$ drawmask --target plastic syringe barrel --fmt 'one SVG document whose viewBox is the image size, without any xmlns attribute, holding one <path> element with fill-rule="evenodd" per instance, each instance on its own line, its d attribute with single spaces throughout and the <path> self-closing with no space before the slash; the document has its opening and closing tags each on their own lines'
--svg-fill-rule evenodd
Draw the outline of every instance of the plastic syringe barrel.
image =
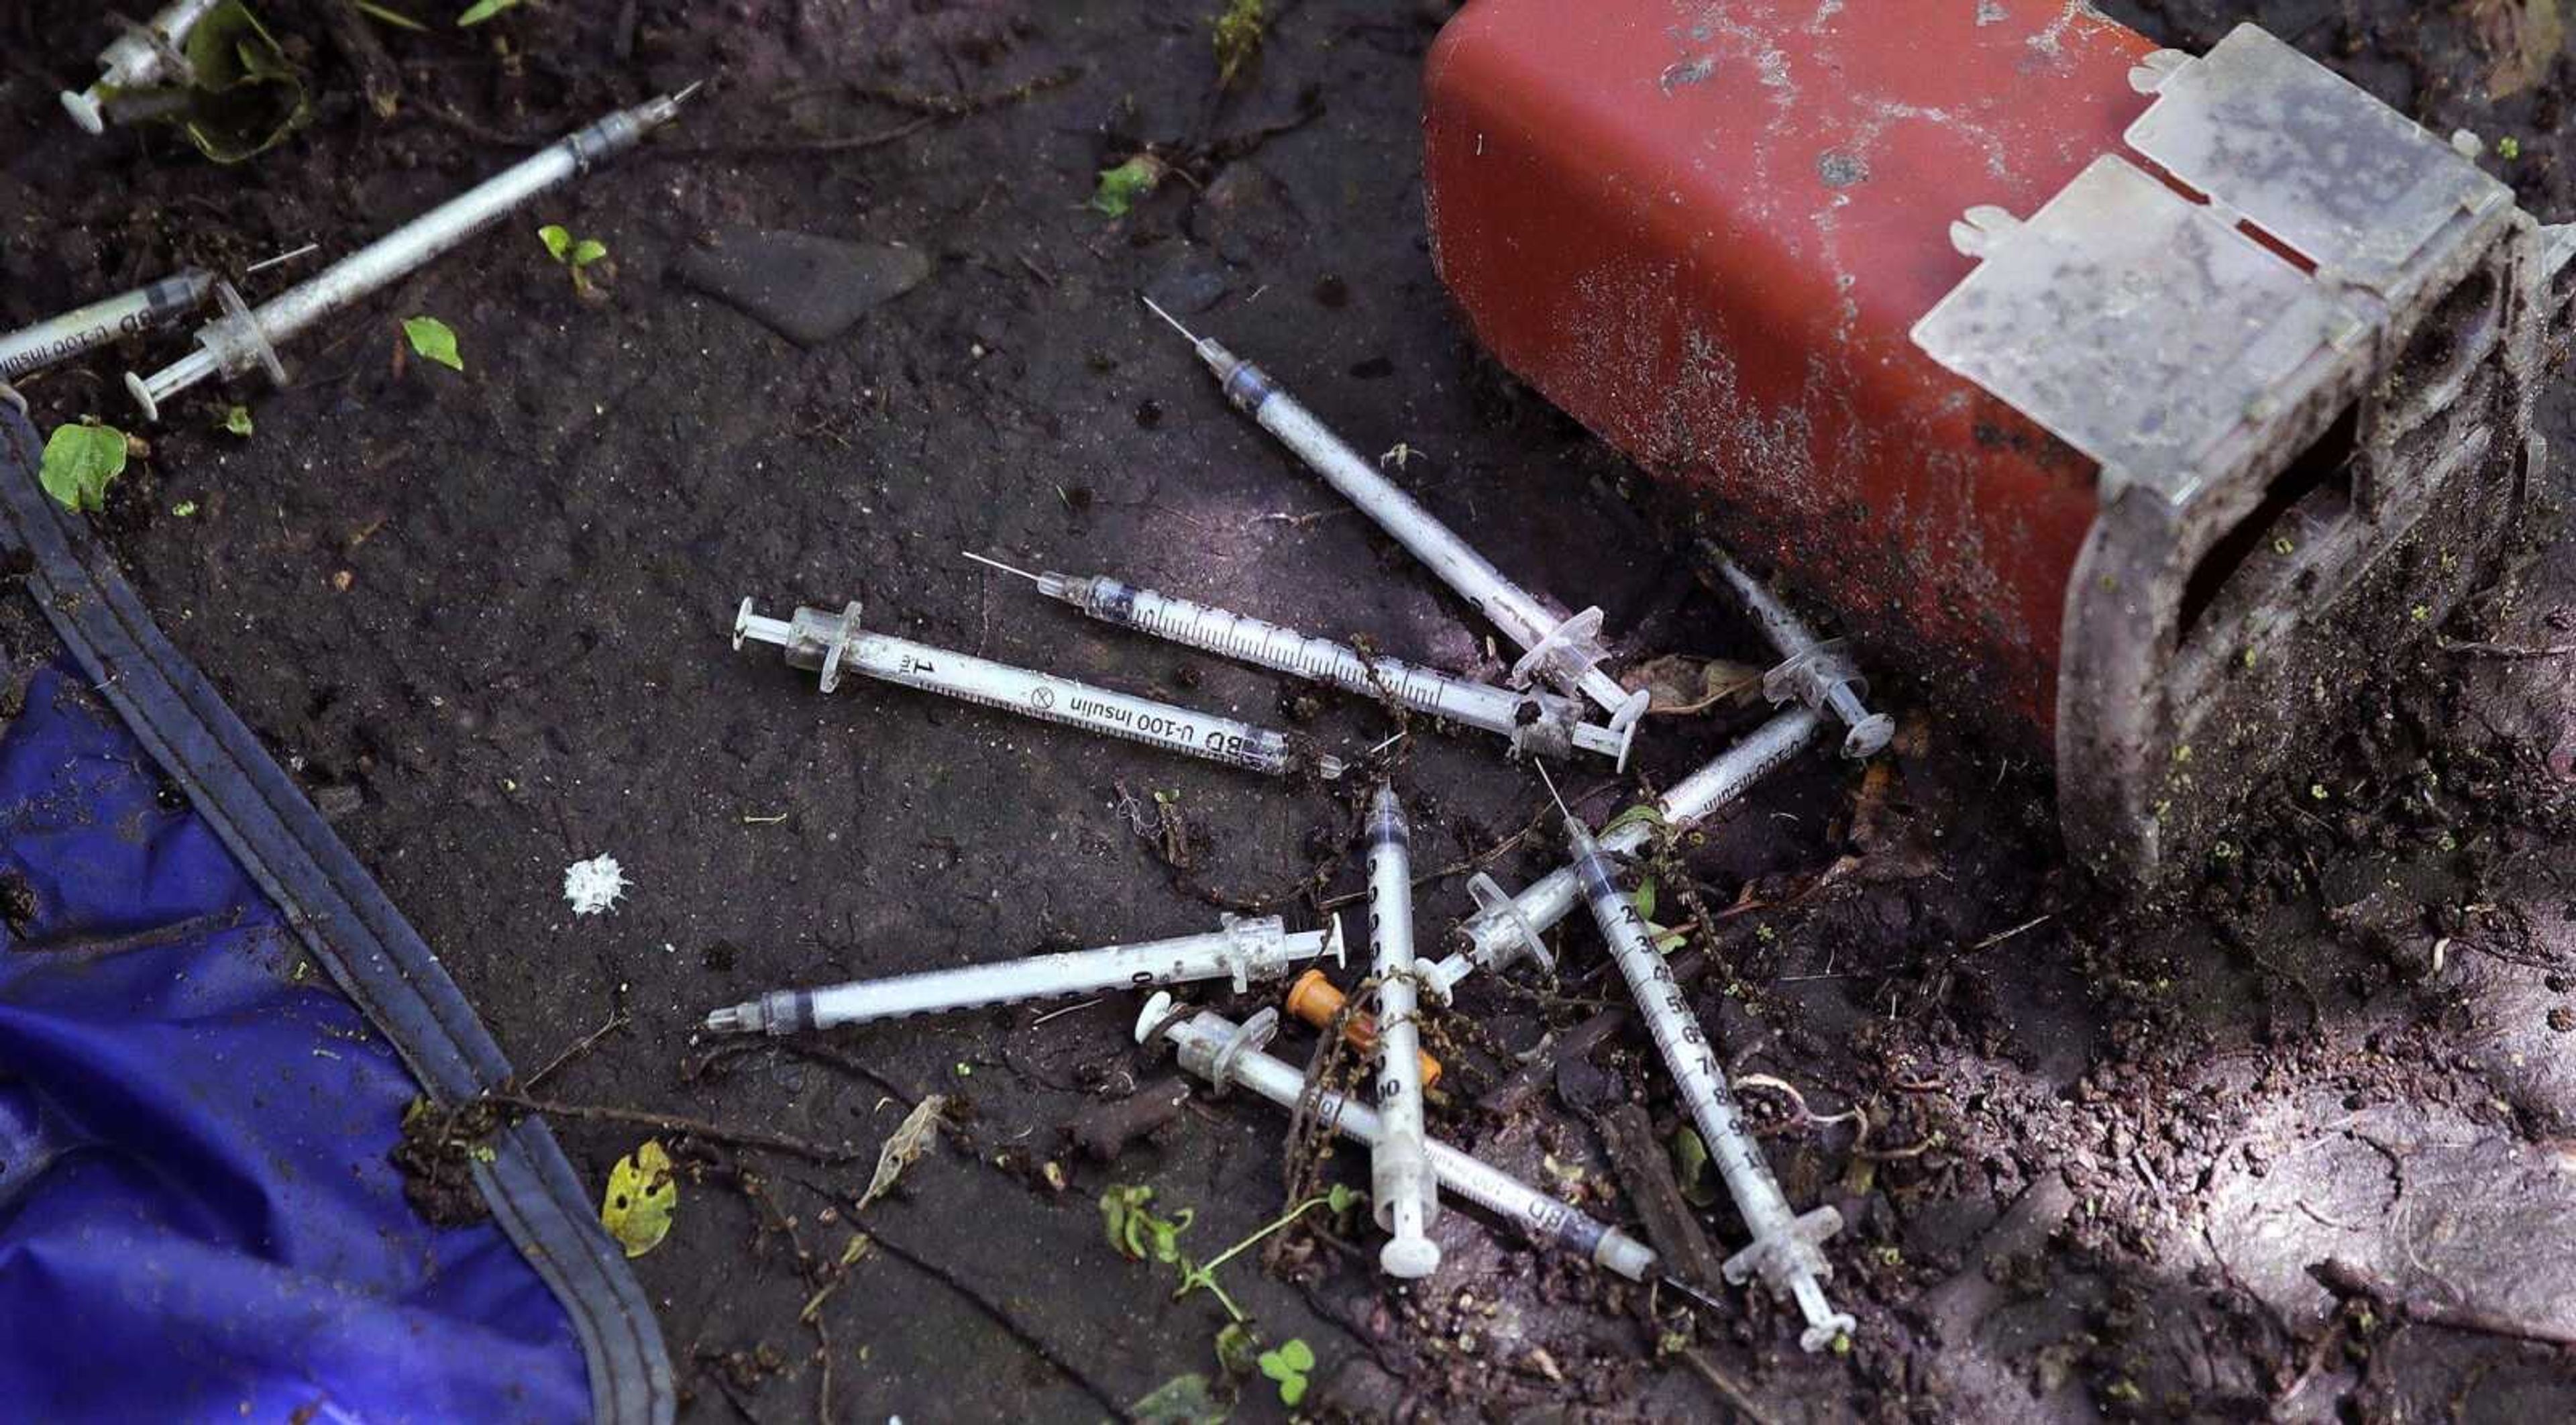
<svg viewBox="0 0 2576 1425">
<path fill-rule="evenodd" d="M 170 276 L 0 336 L 0 380 L 9 380 L 125 338 L 165 326 L 200 306 L 215 286 L 214 274 L 200 269 L 186 269 Z"/>
<path fill-rule="evenodd" d="M 1583 895 L 1686 1108 L 1751 1235 L 1751 1244 L 1723 1266 L 1728 1281 L 1739 1284 L 1757 1273 L 1775 1293 L 1794 1299 L 1809 1323 L 1801 1344 L 1809 1351 L 1821 1350 L 1853 1327 L 1852 1317 L 1831 1310 L 1820 1283 L 1831 1275 L 1831 1265 L 1816 1245 L 1841 1227 L 1840 1213 L 1828 1205 L 1802 1217 L 1794 1214 L 1737 1110 L 1721 1066 L 1666 959 L 1654 948 L 1633 899 L 1619 887 L 1611 857 L 1576 817 L 1564 822 L 1575 851 L 1574 869 Z"/>
<path fill-rule="evenodd" d="M 1276 624 L 1102 576 L 1071 576 L 1049 571 L 1039 576 L 1040 591 L 1078 608 L 1092 618 L 1230 658 L 1298 676 L 1372 698 L 1387 697 L 1410 709 L 1510 738 L 1520 750 L 1563 757 L 1579 746 L 1617 759 L 1625 749 L 1626 737 L 1609 729 L 1584 726 L 1581 706 L 1553 693 L 1497 687 L 1392 658 L 1366 657 L 1351 647 Z"/>
<path fill-rule="evenodd" d="M 1618 1229 L 1598 1221 L 1521 1180 L 1435 1139 L 1426 1146 L 1442 1188 L 1512 1223 L 1533 1243 L 1568 1252 L 1633 1281 L 1646 1281 L 1656 1272 L 1657 1258 L 1651 1248 Z M 1276 1023 L 1276 1011 L 1265 1009 L 1241 1027 L 1209 1010 L 1162 1030 L 1177 1047 L 1183 1068 L 1221 1086 L 1240 1085 L 1275 1104 L 1293 1110 L 1306 1096 L 1302 1072 L 1258 1048 Z M 1309 1104 L 1314 1118 L 1355 1141 L 1372 1146 L 1383 1136 L 1383 1122 L 1373 1109 L 1327 1089 L 1314 1095 Z M 1140 1042 L 1170 1014 L 1168 996 L 1156 995 L 1136 1026 Z"/>
<path fill-rule="evenodd" d="M 1701 540 L 1699 547 L 1703 560 L 1730 586 L 1740 603 L 1751 613 L 1783 661 L 1764 676 L 1764 694 L 1775 704 L 1795 698 L 1810 707 L 1830 711 L 1850 728 L 1843 747 L 1846 756 L 1861 758 L 1873 755 L 1889 743 L 1897 727 L 1892 717 L 1871 711 L 1864 701 L 1869 684 L 1841 640 L 1820 640 L 1812 628 L 1784 601 L 1754 577 L 1713 541 Z"/>
<path fill-rule="evenodd" d="M 1533 951 L 1545 955 L 1534 939 L 1569 915 L 1581 899 L 1575 866 L 1561 866 L 1515 895 L 1506 896 L 1488 880 L 1479 899 L 1487 905 L 1458 928 L 1463 947 L 1425 970 L 1424 984 L 1445 1001 L 1458 983 L 1476 968 L 1497 968 Z M 1740 797 L 1745 791 L 1810 744 L 1823 728 L 1822 718 L 1812 709 L 1794 706 L 1775 715 L 1744 739 L 1670 788 L 1654 805 L 1665 828 L 1677 831 L 1696 825 Z M 1641 818 L 1625 822 L 1602 837 L 1602 846 L 1615 855 L 1631 855 L 1646 846 L 1653 834 L 1653 825 Z"/>
<path fill-rule="evenodd" d="M 1400 799 L 1389 784 L 1378 785 L 1366 823 L 1369 875 L 1369 920 L 1375 957 L 1379 1064 L 1375 1087 L 1382 1130 L 1372 1149 L 1372 1204 L 1378 1225 L 1393 1235 L 1381 1253 L 1381 1265 L 1390 1275 L 1410 1279 L 1426 1276 L 1438 1266 L 1440 1249 L 1424 1234 L 1440 1213 L 1436 1180 L 1427 1151 L 1414 950 L 1409 826 Z"/>
<path fill-rule="evenodd" d="M 1288 775 L 1310 767 L 1327 780 L 1340 777 L 1344 769 L 1339 758 L 1299 750 L 1284 734 L 1238 721 L 860 629 L 861 606 L 854 602 L 837 615 L 801 606 L 789 621 L 758 617 L 746 598 L 736 622 L 736 647 L 748 638 L 781 645 L 790 665 L 820 671 L 823 691 L 834 691 L 843 672 L 852 672 L 1029 717 L 1271 775 Z"/>
<path fill-rule="evenodd" d="M 1238 993 L 1254 983 L 1282 978 L 1291 966 L 1327 955 L 1340 962 L 1343 950 L 1338 916 L 1318 931 L 1287 933 L 1279 917 L 1243 918 L 1227 915 L 1218 931 L 1156 941 L 1116 945 L 806 989 L 772 991 L 755 1000 L 710 1013 L 706 1028 L 716 1032 L 762 1032 L 779 1035 L 972 1007 L 1216 979 L 1230 979 Z"/>
<path fill-rule="evenodd" d="M 202 326 L 196 335 L 202 350 L 147 379 L 128 378 L 139 402 L 151 413 L 170 397 L 213 374 L 240 375 L 264 366 L 277 373 L 275 348 L 316 321 L 375 292 L 449 250 L 535 196 L 632 147 L 678 113 L 678 100 L 667 95 L 605 116 L 440 205 L 251 311 L 227 314 Z"/>
<path fill-rule="evenodd" d="M 1209 338 L 1198 345 L 1199 356 L 1219 377 L 1229 401 L 1287 446 L 1330 485 L 1363 512 L 1526 652 L 1548 644 L 1553 653 L 1535 670 L 1568 694 L 1581 693 L 1615 714 L 1629 708 L 1635 696 L 1597 668 L 1607 652 L 1590 634 L 1598 612 L 1570 617 L 1555 612 L 1509 578 L 1333 432 L 1262 370 Z"/>
</svg>

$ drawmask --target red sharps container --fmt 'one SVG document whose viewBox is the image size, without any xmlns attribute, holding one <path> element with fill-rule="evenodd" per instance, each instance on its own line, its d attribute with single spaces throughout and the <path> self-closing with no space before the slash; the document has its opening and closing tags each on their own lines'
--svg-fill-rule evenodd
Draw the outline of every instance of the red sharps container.
<svg viewBox="0 0 2576 1425">
<path fill-rule="evenodd" d="M 1683 496 L 1700 528 L 1822 608 L 1877 662 L 1909 671 L 1944 705 L 2053 760 L 2068 845 L 2103 870 L 2137 881 L 2202 865 L 2246 796 L 2322 743 L 2389 659 L 2429 633 L 2490 571 L 2545 457 L 2531 426 L 2533 389 L 2566 327 L 2569 233 L 2538 225 L 2475 160 L 2475 138 L 2435 136 L 2259 28 L 2244 25 L 2202 57 L 2162 49 L 2080 4 L 2051 0 L 1469 0 L 1427 61 L 1426 166 L 1433 258 L 1475 335 L 1502 363 Z"/>
</svg>

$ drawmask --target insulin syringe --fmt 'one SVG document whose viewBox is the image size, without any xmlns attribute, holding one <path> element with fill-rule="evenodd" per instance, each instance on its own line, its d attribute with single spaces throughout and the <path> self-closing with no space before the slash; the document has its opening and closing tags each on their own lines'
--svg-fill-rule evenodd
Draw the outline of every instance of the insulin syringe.
<svg viewBox="0 0 2576 1425">
<path fill-rule="evenodd" d="M 58 97 L 73 120 L 89 135 L 104 133 L 103 101 L 116 91 L 153 86 L 164 82 L 185 83 L 193 76 L 181 46 L 190 32 L 221 0 L 174 0 L 153 17 L 147 26 L 130 26 L 96 56 L 101 78 L 83 91 L 63 91 Z"/>
<path fill-rule="evenodd" d="M 1619 887 L 1611 859 L 1580 819 L 1567 812 L 1564 817 L 1582 893 L 1699 1133 L 1749 1231 L 1752 1241 L 1723 1265 L 1723 1275 L 1735 1286 L 1757 1275 L 1778 1295 L 1794 1300 L 1807 1324 L 1799 1340 L 1807 1352 L 1821 1351 L 1855 1328 L 1852 1316 L 1833 1310 L 1821 1287 L 1832 1268 L 1818 1246 L 1843 1226 L 1839 1211 L 1827 1204 L 1801 1216 L 1793 1213 L 1739 1112 L 1708 1039 L 1666 960 L 1654 947 L 1631 897 Z"/>
<path fill-rule="evenodd" d="M 1239 1027 L 1211 1010 L 1177 1018 L 1171 994 L 1157 991 L 1138 1019 L 1135 1037 L 1143 1044 L 1161 1027 L 1161 1034 L 1176 1046 L 1182 1068 L 1223 1089 L 1237 1084 L 1281 1107 L 1296 1111 L 1302 1103 L 1316 1120 L 1363 1144 L 1375 1146 L 1384 1137 L 1383 1121 L 1376 1111 L 1338 1092 L 1323 1089 L 1309 1098 L 1302 1072 L 1262 1050 L 1277 1030 L 1277 1011 L 1263 1008 Z M 1593 1219 L 1552 1196 L 1443 1143 L 1431 1139 L 1426 1147 L 1441 1188 L 1514 1224 L 1533 1243 L 1570 1252 L 1632 1281 L 1649 1282 L 1659 1263 L 1651 1248 L 1620 1230 Z M 1706 1300 L 1686 1284 L 1663 1278 L 1696 1299 Z"/>
<path fill-rule="evenodd" d="M 1632 693 L 1598 666 L 1608 655 L 1598 638 L 1603 616 L 1597 607 L 1563 618 L 1513 581 L 1350 447 L 1263 372 L 1211 338 L 1200 338 L 1147 298 L 1144 304 L 1191 342 L 1197 355 L 1216 377 L 1229 401 L 1267 430 L 1426 565 L 1524 651 L 1511 676 L 1516 685 L 1540 678 L 1568 696 L 1587 696 L 1611 715 L 1610 727 L 1623 733 L 1643 715 L 1651 697 L 1643 689 Z"/>
<path fill-rule="evenodd" d="M 1505 736 L 1519 752 L 1566 758 L 1579 749 L 1611 758 L 1623 771 L 1638 723 L 1616 728 L 1583 722 L 1583 704 L 1550 692 L 1500 687 L 1394 659 L 1366 657 L 1351 647 L 1281 626 L 1101 576 L 1074 576 L 1051 572 L 1035 574 L 969 552 L 967 558 L 1033 581 L 1043 594 L 1072 605 L 1094 619 L 1374 698 L 1384 697 L 1414 711 Z"/>
<path fill-rule="evenodd" d="M 0 336 L 0 382 L 5 382 L 122 339 L 174 323 L 201 305 L 218 281 L 212 273 L 199 269 L 186 269 L 167 277 Z"/>
<path fill-rule="evenodd" d="M 787 620 L 759 616 L 747 597 L 738 611 L 733 638 L 736 650 L 749 640 L 780 646 L 789 665 L 819 672 L 821 691 L 833 692 L 848 672 L 1236 767 L 1282 776 L 1310 769 L 1327 780 L 1340 777 L 1345 766 L 1338 758 L 1300 748 L 1285 734 L 1225 718 L 860 629 L 861 604 L 854 601 L 838 614 L 802 606 Z"/>
<path fill-rule="evenodd" d="M 1823 640 L 1771 589 L 1742 568 L 1726 551 L 1710 540 L 1700 541 L 1700 556 L 1741 601 L 1784 660 L 1765 675 L 1764 693 L 1775 706 L 1793 698 L 1818 711 L 1829 710 L 1849 727 L 1843 749 L 1846 756 L 1865 759 L 1883 749 L 1893 736 L 1896 724 L 1888 714 L 1871 712 L 1864 701 L 1869 687 L 1843 640 Z"/>
<path fill-rule="evenodd" d="M 217 375 L 238 376 L 262 368 L 280 385 L 287 376 L 274 348 L 322 318 L 349 306 L 441 255 L 532 198 L 637 145 L 650 132 L 673 119 L 695 86 L 611 114 L 573 133 L 379 239 L 253 310 L 228 285 L 217 287 L 225 312 L 197 330 L 198 349 L 147 378 L 129 372 L 125 383 L 148 421 L 158 421 L 162 402 Z"/>
<path fill-rule="evenodd" d="M 1378 1065 L 1376 1095 L 1382 1130 L 1372 1145 L 1372 1205 L 1379 1227 L 1391 1234 L 1381 1252 L 1381 1269 L 1398 1278 L 1418 1280 L 1438 1268 L 1441 1251 L 1426 1233 L 1439 1214 L 1437 1182 L 1428 1153 L 1415 975 L 1409 826 L 1400 800 L 1390 784 L 1381 782 L 1375 791 L 1366 825 L 1370 923 L 1375 960 Z"/>
<path fill-rule="evenodd" d="M 1476 969 L 1500 970 L 1525 957 L 1546 972 L 1554 967 L 1542 935 L 1573 911 L 1581 896 L 1576 868 L 1562 865 L 1513 896 L 1483 872 L 1470 879 L 1469 892 L 1479 908 L 1457 930 L 1462 947 L 1436 962 L 1423 965 L 1421 979 L 1424 990 L 1443 1002 L 1451 1001 L 1457 985 Z M 1823 728 L 1820 715 L 1802 706 L 1777 713 L 1737 744 L 1671 787 L 1653 805 L 1656 816 L 1625 819 L 1599 838 L 1604 849 L 1615 855 L 1634 855 L 1653 838 L 1656 823 L 1676 834 L 1701 822 L 1741 797 L 1749 788 L 1810 744 Z"/>
<path fill-rule="evenodd" d="M 817 988 L 768 992 L 755 1000 L 710 1012 L 704 1024 L 709 1031 L 779 1035 L 972 1007 L 1215 979 L 1230 979 L 1238 994 L 1255 982 L 1281 979 L 1293 965 L 1325 957 L 1341 965 L 1344 953 L 1338 916 L 1319 931 L 1288 933 L 1279 917 L 1243 918 L 1226 915 L 1217 931 L 1156 941 L 1108 946 Z"/>
</svg>

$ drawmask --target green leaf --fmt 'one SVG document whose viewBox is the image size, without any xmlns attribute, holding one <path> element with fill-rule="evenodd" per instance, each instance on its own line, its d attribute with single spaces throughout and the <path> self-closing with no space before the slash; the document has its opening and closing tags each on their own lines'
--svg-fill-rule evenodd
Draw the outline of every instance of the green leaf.
<svg viewBox="0 0 2576 1425">
<path fill-rule="evenodd" d="M 582 239 L 571 248 L 569 263 L 576 268 L 585 267 L 606 257 L 609 251 L 604 243 L 595 239 Z"/>
<path fill-rule="evenodd" d="M 221 165 L 241 162 L 273 146 L 306 121 L 311 110 L 301 71 L 241 0 L 223 0 L 190 30 L 181 45 L 189 64 L 189 87 L 179 93 L 182 100 L 157 116 L 176 123 L 205 156 Z"/>
<path fill-rule="evenodd" d="M 40 483 L 45 490 L 68 509 L 95 511 L 102 509 L 107 486 L 124 471 L 127 461 L 126 435 L 114 428 L 90 423 L 59 426 L 49 438 L 41 458 Z"/>
<path fill-rule="evenodd" d="M 199 506 L 194 500 L 183 500 L 172 507 L 171 512 L 174 517 L 184 519 L 194 517 L 198 512 Z"/>
<path fill-rule="evenodd" d="M 424 359 L 444 365 L 461 372 L 464 368 L 454 330 L 442 321 L 427 315 L 405 319 L 403 329 L 412 349 Z"/>
<path fill-rule="evenodd" d="M 1279 1382 L 1279 1394 L 1282 1404 L 1293 1407 L 1300 1403 L 1307 1392 L 1309 1382 L 1304 1375 L 1295 1375 Z"/>
<path fill-rule="evenodd" d="M 1632 901 L 1640 918 L 1651 923 L 1657 901 L 1655 880 L 1652 876 L 1643 877 L 1632 897 Z"/>
<path fill-rule="evenodd" d="M 1627 825 L 1640 822 L 1659 827 L 1665 819 L 1654 804 L 1641 804 L 1630 808 L 1614 818 L 1601 829 L 1600 836 L 1607 837 Z"/>
<path fill-rule="evenodd" d="M 1094 209 L 1113 218 L 1126 215 L 1137 200 L 1150 193 L 1157 187 L 1167 169 L 1163 163 L 1149 154 L 1138 154 L 1115 167 L 1099 171 L 1097 189 L 1089 205 Z"/>
<path fill-rule="evenodd" d="M 1366 1199 L 1366 1194 L 1344 1184 L 1334 1184 L 1327 1190 L 1327 1208 L 1336 1216 L 1343 1215 Z"/>
<path fill-rule="evenodd" d="M 523 0 L 479 0 L 458 17 L 456 24 L 459 28 L 476 26 L 518 6 Z"/>
<path fill-rule="evenodd" d="M 1137 1400 L 1128 1409 L 1129 1415 L 1140 1425 L 1223 1425 L 1228 1413 L 1213 1399 L 1206 1376 L 1193 1372 L 1176 1377 Z"/>
<path fill-rule="evenodd" d="M 1310 1347 L 1300 1338 L 1293 1338 L 1279 1347 L 1279 1354 L 1282 1360 L 1291 1370 L 1302 1373 L 1313 1369 L 1316 1359 Z"/>
<path fill-rule="evenodd" d="M 572 234 L 563 225 L 550 224 L 539 227 L 537 235 L 553 259 L 559 262 L 566 262 L 573 243 Z"/>
<path fill-rule="evenodd" d="M 1693 1127 L 1685 1125 L 1676 1132 L 1672 1144 L 1679 1187 L 1685 1199 L 1695 1206 L 1706 1207 L 1713 1205 L 1717 1196 L 1716 1189 L 1705 1181 L 1710 1161 L 1704 1142 Z"/>
<path fill-rule="evenodd" d="M 222 422 L 222 429 L 238 437 L 248 438 L 255 432 L 251 415 L 244 405 L 235 404 L 230 406 Z"/>
<path fill-rule="evenodd" d="M 368 0 L 354 0 L 354 8 L 364 15 L 395 27 L 415 32 L 424 33 L 428 31 L 428 26 L 404 14 Z"/>
</svg>

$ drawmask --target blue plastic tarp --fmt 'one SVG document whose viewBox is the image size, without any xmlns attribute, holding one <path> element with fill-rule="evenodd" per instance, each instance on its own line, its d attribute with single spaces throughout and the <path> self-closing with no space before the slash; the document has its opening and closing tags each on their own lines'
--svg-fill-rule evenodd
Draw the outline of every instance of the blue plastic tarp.
<svg viewBox="0 0 2576 1425">
<path fill-rule="evenodd" d="M 0 734 L 0 1276 L 0 1416 L 31 1420 L 574 1421 L 592 1416 L 583 1349 L 566 1309 L 496 1225 L 432 1227 L 408 1203 L 390 1154 L 418 1088 L 391 1047 L 306 957 L 303 943 L 184 796 L 176 795 L 122 723 L 66 663 L 40 670 Z"/>
</svg>

